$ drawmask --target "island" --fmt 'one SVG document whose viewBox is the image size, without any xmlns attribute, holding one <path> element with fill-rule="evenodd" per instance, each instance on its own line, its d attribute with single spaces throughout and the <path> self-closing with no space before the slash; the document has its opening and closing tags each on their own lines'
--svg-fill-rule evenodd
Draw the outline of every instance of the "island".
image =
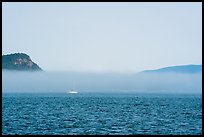
<svg viewBox="0 0 204 137">
<path fill-rule="evenodd" d="M 30 56 L 24 53 L 16 53 L 12 54 L 2 55 L 2 70 L 9 70 L 26 71 L 43 71 L 38 65 L 31 60 Z"/>
</svg>

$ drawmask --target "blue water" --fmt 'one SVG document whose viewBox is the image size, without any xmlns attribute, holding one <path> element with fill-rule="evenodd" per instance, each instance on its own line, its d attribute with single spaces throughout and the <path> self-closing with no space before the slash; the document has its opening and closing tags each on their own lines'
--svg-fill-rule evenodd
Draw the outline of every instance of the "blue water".
<svg viewBox="0 0 204 137">
<path fill-rule="evenodd" d="M 17 134 L 50 135 L 58 134 L 60 135 L 67 134 L 71 135 L 76 134 L 81 134 L 85 135 L 94 134 L 104 135 L 111 134 L 123 134 L 127 135 L 134 134 L 141 134 L 156 135 L 160 134 L 164 135 L 177 134 L 202 134 L 202 95 L 182 95 L 164 94 L 166 95 L 158 94 L 112 94 L 86 93 L 82 94 L 77 94 L 3 94 L 2 101 L 2 134 Z"/>
</svg>

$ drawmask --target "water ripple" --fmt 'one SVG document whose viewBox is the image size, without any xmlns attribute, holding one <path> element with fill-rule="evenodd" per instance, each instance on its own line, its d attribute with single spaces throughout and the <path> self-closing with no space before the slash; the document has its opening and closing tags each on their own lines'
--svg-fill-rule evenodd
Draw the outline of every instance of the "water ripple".
<svg viewBox="0 0 204 137">
<path fill-rule="evenodd" d="M 133 134 L 149 134 L 153 135 L 158 134 L 170 135 L 183 134 L 202 134 L 202 96 L 152 96 L 127 96 L 123 95 L 119 96 L 102 95 L 104 96 L 96 95 L 80 95 L 72 96 L 68 95 L 58 96 L 23 95 L 19 96 L 13 95 L 8 96 L 3 96 L 2 101 L 2 131 L 3 135 L 12 135 L 19 134 L 17 135 L 28 134 L 36 135 L 73 134 L 82 134 L 86 135 L 93 134 L 102 134 L 104 135 L 115 134 L 113 135 L 122 134 L 128 135 Z"/>
</svg>

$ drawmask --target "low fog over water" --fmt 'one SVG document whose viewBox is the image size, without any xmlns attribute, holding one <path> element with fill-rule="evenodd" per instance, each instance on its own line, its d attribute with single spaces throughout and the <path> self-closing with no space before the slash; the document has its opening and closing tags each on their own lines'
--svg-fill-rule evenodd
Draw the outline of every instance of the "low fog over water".
<svg viewBox="0 0 204 137">
<path fill-rule="evenodd" d="M 134 92 L 143 93 L 202 93 L 202 73 L 192 74 L 165 73 L 151 73 L 149 74 L 145 73 L 127 74 L 105 73 L 87 73 L 65 72 L 29 72 L 7 71 L 2 71 L 3 74 L 2 79 L 2 88 L 3 93 L 14 92 L 18 93 L 19 92 L 39 93 L 50 92 L 55 92 L 64 93 L 68 90 L 72 88 L 77 89 L 79 93 L 88 92 L 127 92 L 136 93 Z"/>
</svg>

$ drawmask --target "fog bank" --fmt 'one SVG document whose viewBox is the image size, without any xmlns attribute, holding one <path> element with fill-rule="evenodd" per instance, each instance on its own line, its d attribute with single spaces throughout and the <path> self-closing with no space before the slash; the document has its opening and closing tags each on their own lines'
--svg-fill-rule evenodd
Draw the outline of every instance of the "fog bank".
<svg viewBox="0 0 204 137">
<path fill-rule="evenodd" d="M 134 92 L 151 93 L 197 93 L 202 94 L 202 73 L 192 74 L 167 73 L 152 73 L 144 74 L 146 73 L 130 74 L 104 73 L 91 73 L 57 72 L 28 72 L 6 71 L 2 71 L 2 93 L 15 92 L 15 93 L 24 92 L 28 93 L 55 92 L 64 93 L 68 91 L 68 89 L 75 88 L 80 92 L 129 92 L 136 93 Z"/>
</svg>

